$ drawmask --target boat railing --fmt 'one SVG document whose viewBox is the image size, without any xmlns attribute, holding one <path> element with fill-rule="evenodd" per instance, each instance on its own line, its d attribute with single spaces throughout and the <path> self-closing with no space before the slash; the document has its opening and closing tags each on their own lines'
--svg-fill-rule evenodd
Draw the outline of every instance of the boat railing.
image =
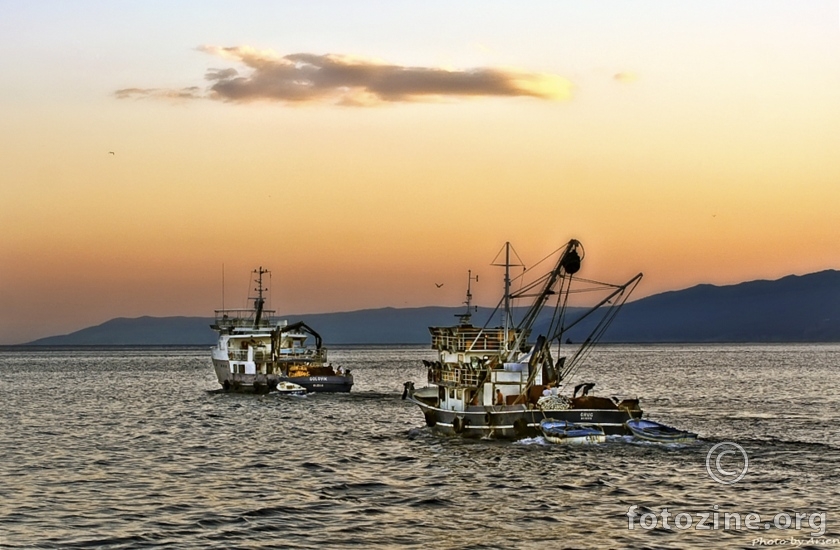
<svg viewBox="0 0 840 550">
<path fill-rule="evenodd" d="M 461 337 L 453 336 L 443 336 L 435 335 L 432 341 L 432 349 L 441 350 L 447 350 L 465 352 L 498 352 L 501 348 L 501 342 L 496 339 L 483 337 L 475 341 Z"/>
<path fill-rule="evenodd" d="M 228 353 L 229 360 L 236 361 L 247 361 L 249 358 L 247 349 L 243 350 L 237 349 L 235 350 L 229 350 Z M 271 355 L 269 351 L 265 350 L 254 350 L 253 355 L 253 362 L 267 362 L 271 360 Z"/>
<path fill-rule="evenodd" d="M 478 370 L 457 368 L 451 369 L 442 368 L 437 370 L 439 374 L 438 381 L 459 386 L 478 387 L 481 382 L 485 379 L 487 370 L 481 369 Z"/>
<path fill-rule="evenodd" d="M 278 361 L 296 361 L 319 362 L 326 362 L 327 350 L 326 348 L 317 349 L 303 348 L 295 348 L 291 349 L 285 348 L 281 348 L 276 355 Z"/>
<path fill-rule="evenodd" d="M 253 327 L 256 317 L 256 313 L 254 309 L 240 308 L 232 309 L 215 310 L 215 325 L 221 328 Z M 264 327 L 273 326 L 273 317 L 277 310 L 263 310 L 259 325 L 258 326 Z"/>
<path fill-rule="evenodd" d="M 286 361 L 291 362 L 295 361 L 316 362 L 325 362 L 327 357 L 327 350 L 323 348 L 319 350 L 300 348 L 302 349 L 286 352 L 284 349 L 281 353 L 277 353 L 275 359 L 279 361 Z M 228 349 L 228 358 L 232 361 L 249 361 L 249 349 Z M 255 362 L 269 362 L 273 360 L 270 351 L 257 348 L 253 350 L 252 360 Z"/>
<path fill-rule="evenodd" d="M 486 353 L 497 353 L 503 349 L 504 335 L 502 329 L 482 330 L 471 328 L 452 331 L 445 329 L 434 328 L 432 334 L 432 348 L 439 351 L 446 350 L 453 352 Z M 512 345 L 518 333 L 517 331 L 509 331 L 508 336 L 508 342 Z"/>
</svg>

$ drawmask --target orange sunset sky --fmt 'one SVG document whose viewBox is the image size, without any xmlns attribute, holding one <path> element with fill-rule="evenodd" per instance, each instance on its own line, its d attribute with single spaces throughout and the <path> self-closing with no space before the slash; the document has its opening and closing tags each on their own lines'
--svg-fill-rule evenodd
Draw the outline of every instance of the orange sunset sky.
<svg viewBox="0 0 840 550">
<path fill-rule="evenodd" d="M 119 316 L 211 316 L 221 306 L 223 269 L 226 306 L 244 306 L 252 268 L 272 269 L 272 306 L 284 314 L 461 304 L 469 268 L 481 278 L 472 288 L 476 303 L 494 306 L 501 290 L 501 270 L 489 265 L 506 240 L 529 265 L 573 237 L 583 242 L 587 255 L 581 276 L 622 282 L 641 270 L 646 274 L 634 298 L 704 283 L 725 284 L 840 268 L 840 20 L 837 0 L 421 2 L 0 2 L 0 56 L 3 60 L 0 112 L 0 344 L 15 344 L 81 329 Z"/>
</svg>

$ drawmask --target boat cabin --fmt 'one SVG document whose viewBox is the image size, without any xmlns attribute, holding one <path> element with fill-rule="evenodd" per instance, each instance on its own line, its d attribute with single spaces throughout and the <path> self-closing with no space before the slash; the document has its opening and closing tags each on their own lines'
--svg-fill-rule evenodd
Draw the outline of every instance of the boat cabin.
<svg viewBox="0 0 840 550">
<path fill-rule="evenodd" d="M 465 411 L 473 407 L 483 408 L 504 405 L 527 404 L 527 387 L 542 384 L 542 372 L 531 373 L 529 365 L 530 356 L 523 357 L 523 361 L 500 363 L 498 358 L 516 342 L 519 332 L 498 327 L 490 329 L 475 327 L 468 323 L 449 327 L 429 327 L 432 338 L 432 348 L 438 352 L 439 361 L 433 362 L 426 361 L 429 382 L 438 386 L 439 408 L 452 411 Z M 516 357 L 528 351 L 524 344 L 522 349 L 508 355 Z"/>
</svg>

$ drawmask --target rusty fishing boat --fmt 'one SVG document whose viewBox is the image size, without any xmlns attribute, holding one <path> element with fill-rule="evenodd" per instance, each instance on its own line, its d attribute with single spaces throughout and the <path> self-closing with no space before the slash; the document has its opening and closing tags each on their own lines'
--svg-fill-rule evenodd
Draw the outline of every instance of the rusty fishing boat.
<svg viewBox="0 0 840 550">
<path fill-rule="evenodd" d="M 430 327 L 432 347 L 437 353 L 437 361 L 424 361 L 427 372 L 427 386 L 418 389 L 412 380 L 405 383 L 402 397 L 417 405 L 422 411 L 427 426 L 439 433 L 470 438 L 519 439 L 541 435 L 540 422 L 547 419 L 597 429 L 607 435 L 627 434 L 625 422 L 643 416 L 638 400 L 601 397 L 589 394 L 595 384 L 571 384 L 581 365 L 642 278 L 641 272 L 622 284 L 612 284 L 583 279 L 577 276 L 585 255 L 582 243 L 571 240 L 549 257 L 556 258 L 551 269 L 541 275 L 532 273 L 537 266 L 518 276 L 519 291 L 511 291 L 511 244 L 504 245 L 504 264 L 494 263 L 505 268 L 503 297 L 484 326 L 473 326 L 472 319 L 470 285 L 473 279 L 471 275 L 467 287 L 467 310 L 455 325 Z M 569 298 L 572 293 L 601 291 L 600 300 L 590 308 L 569 308 Z M 562 355 L 571 329 L 582 330 L 585 326 L 587 335 L 579 346 L 568 347 L 571 356 Z M 530 298 L 531 306 L 513 309 L 512 302 Z M 501 312 L 501 326 L 488 327 L 490 320 Z M 536 327 L 541 333 L 530 344 L 529 339 Z M 514 312 L 524 314 L 518 323 L 513 323 Z M 557 342 L 557 360 L 553 359 L 551 347 Z M 530 274 L 531 282 L 525 282 L 525 275 Z"/>
<path fill-rule="evenodd" d="M 286 320 L 274 320 L 275 310 L 265 309 L 265 296 L 268 290 L 263 277 L 271 272 L 261 268 L 253 270 L 256 296 L 247 298 L 253 301 L 253 308 L 215 310 L 215 323 L 210 326 L 219 333 L 219 338 L 211 353 L 213 366 L 219 383 L 225 391 L 253 393 L 266 393 L 277 390 L 278 384 L 289 382 L 303 387 L 309 392 L 349 392 L 353 384 L 353 377 L 349 369 L 335 369 L 327 362 L 327 349 L 323 347 L 321 335 L 303 322 L 289 324 Z M 314 339 L 314 347 L 308 343 Z"/>
</svg>

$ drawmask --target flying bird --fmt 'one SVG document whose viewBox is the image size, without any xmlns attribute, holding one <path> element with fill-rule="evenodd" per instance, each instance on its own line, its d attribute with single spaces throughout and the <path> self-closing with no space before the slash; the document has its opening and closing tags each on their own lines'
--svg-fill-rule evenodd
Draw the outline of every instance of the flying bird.
<svg viewBox="0 0 840 550">
<path fill-rule="evenodd" d="M 444 283 L 435 283 L 435 284 L 437 288 L 441 288 L 442 287 Z"/>
<path fill-rule="evenodd" d="M 109 154 L 114 155 L 116 154 L 112 151 L 109 151 Z"/>
</svg>

